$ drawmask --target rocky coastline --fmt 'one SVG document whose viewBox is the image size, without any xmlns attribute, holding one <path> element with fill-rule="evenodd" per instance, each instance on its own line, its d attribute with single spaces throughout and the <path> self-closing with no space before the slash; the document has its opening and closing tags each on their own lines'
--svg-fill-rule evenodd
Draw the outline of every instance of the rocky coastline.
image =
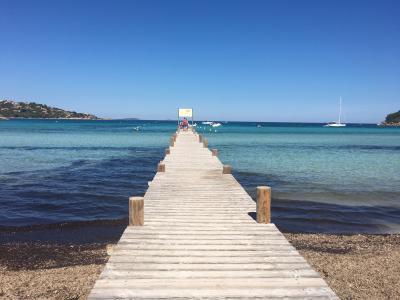
<svg viewBox="0 0 400 300">
<path fill-rule="evenodd" d="M 61 119 L 84 120 L 97 120 L 101 119 L 92 114 L 75 112 L 76 111 L 69 111 L 54 107 L 49 106 L 44 104 L 40 104 L 33 102 L 19 102 L 11 100 L 0 100 L 0 120 L 15 119 Z"/>
<path fill-rule="evenodd" d="M 379 126 L 386 127 L 400 127 L 400 123 L 383 122 L 379 124 Z"/>
</svg>

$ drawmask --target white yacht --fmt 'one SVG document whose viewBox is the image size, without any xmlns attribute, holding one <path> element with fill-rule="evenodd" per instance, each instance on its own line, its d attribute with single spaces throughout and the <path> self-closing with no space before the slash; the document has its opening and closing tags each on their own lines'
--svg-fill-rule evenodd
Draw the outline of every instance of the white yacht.
<svg viewBox="0 0 400 300">
<path fill-rule="evenodd" d="M 341 111 L 342 103 L 342 99 L 340 96 L 339 105 L 339 114 L 338 121 L 336 122 L 331 122 L 323 126 L 326 127 L 344 127 L 347 125 L 343 123 L 341 123 Z"/>
</svg>

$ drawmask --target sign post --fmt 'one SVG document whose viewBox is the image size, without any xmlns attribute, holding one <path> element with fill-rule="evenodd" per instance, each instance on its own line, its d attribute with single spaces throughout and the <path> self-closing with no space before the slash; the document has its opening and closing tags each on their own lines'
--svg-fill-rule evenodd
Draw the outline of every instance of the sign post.
<svg viewBox="0 0 400 300">
<path fill-rule="evenodd" d="M 179 126 L 180 118 L 190 118 L 193 126 L 193 109 L 189 108 L 179 108 L 178 111 L 178 124 Z"/>
</svg>

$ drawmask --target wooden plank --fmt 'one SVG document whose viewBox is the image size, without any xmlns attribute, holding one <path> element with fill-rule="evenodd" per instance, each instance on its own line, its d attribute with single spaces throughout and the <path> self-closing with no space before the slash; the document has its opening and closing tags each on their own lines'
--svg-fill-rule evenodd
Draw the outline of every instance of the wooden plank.
<svg viewBox="0 0 400 300">
<path fill-rule="evenodd" d="M 189 278 L 207 279 L 214 278 L 226 279 L 231 278 L 296 278 L 300 277 L 305 278 L 319 278 L 319 274 L 310 269 L 300 270 L 292 269 L 294 270 L 256 270 L 248 271 L 236 270 L 232 271 L 222 270 L 215 270 L 211 271 L 197 270 L 193 271 L 189 270 L 177 271 L 172 271 L 162 272 L 157 270 L 153 271 L 143 270 L 116 270 L 104 269 L 100 277 L 102 279 L 124 279 L 153 278 L 168 279 L 172 278 L 176 279 L 180 278 L 184 279 Z"/>
<path fill-rule="evenodd" d="M 164 263 L 174 263 L 183 264 L 187 263 L 200 264 L 202 263 L 211 264 L 221 263 L 242 264 L 254 263 L 259 264 L 277 263 L 281 263 L 304 262 L 304 258 L 299 255 L 291 255 L 266 256 L 262 257 L 262 256 L 233 257 L 222 257 L 224 256 L 216 257 L 205 256 L 191 257 L 167 256 L 166 257 L 152 256 L 143 255 L 139 257 L 132 252 L 128 255 L 112 255 L 109 259 L 109 263 L 130 263 L 130 265 L 136 262 L 157 263 L 161 264 Z"/>
<path fill-rule="evenodd" d="M 137 251 L 148 250 L 155 251 L 153 250 L 182 251 L 190 250 L 201 251 L 275 251 L 295 251 L 294 247 L 290 245 L 274 244 L 266 244 L 256 245 L 252 244 L 248 245 L 249 244 L 213 245 L 209 245 L 205 244 L 201 245 L 185 244 L 184 245 L 178 244 L 168 244 L 166 243 L 162 244 L 132 243 L 126 244 L 119 243 L 114 249 L 114 251 L 123 250 L 133 250 Z"/>
<path fill-rule="evenodd" d="M 124 234 L 124 238 L 134 239 L 139 240 L 149 239 L 166 240 L 172 240 L 176 241 L 183 240 L 181 241 L 192 240 L 196 241 L 203 240 L 217 241 L 224 240 L 228 240 L 233 243 L 238 240 L 250 238 L 246 235 L 222 235 L 224 234 L 218 235 L 203 235 L 203 236 L 192 234 L 193 235 L 181 234 L 163 234 L 165 235 L 160 234 L 152 233 L 154 234 L 148 233 L 143 233 L 142 235 L 131 233 L 133 234 Z M 273 238 L 283 238 L 278 234 L 272 232 L 270 236 L 264 235 L 258 235 L 254 237 L 264 237 L 264 240 L 269 240 Z"/>
<path fill-rule="evenodd" d="M 194 287 L 172 289 L 168 288 L 163 289 L 159 288 L 149 289 L 145 288 L 141 289 L 132 288 L 127 284 L 128 288 L 123 288 L 119 287 L 115 288 L 110 288 L 108 287 L 95 289 L 89 299 L 109 299 L 110 297 L 113 299 L 144 299 L 148 298 L 159 299 L 180 298 L 185 297 L 188 299 L 199 298 L 203 299 L 206 297 L 213 299 L 217 299 L 230 297 L 238 299 L 248 298 L 269 299 L 274 297 L 278 297 L 281 299 L 293 297 L 292 298 L 312 299 L 315 297 L 325 297 L 325 299 L 337 299 L 330 289 L 326 287 L 292 287 L 281 287 L 277 288 L 273 287 L 261 288 L 246 287 L 232 288 L 226 288 L 223 286 L 219 286 L 216 288 L 202 289 L 198 289 Z"/>
<path fill-rule="evenodd" d="M 277 234 L 276 230 L 265 228 L 260 229 L 252 228 L 247 232 L 242 229 L 235 231 L 229 228 L 225 229 L 219 229 L 213 230 L 209 228 L 198 228 L 188 227 L 185 231 L 180 227 L 171 228 L 168 230 L 153 228 L 149 228 L 147 227 L 142 229 L 142 228 L 138 229 L 134 228 L 127 229 L 126 234 L 145 234 L 154 233 L 162 235 L 165 234 L 171 234 L 175 235 L 179 234 L 194 235 L 200 235 L 198 236 L 205 235 L 236 235 L 253 236 L 260 235 L 264 236 L 266 235 Z"/>
<path fill-rule="evenodd" d="M 131 253 L 136 255 L 163 256 L 185 256 L 189 257 L 202 256 L 212 256 L 216 257 L 221 256 L 235 257 L 256 256 L 264 257 L 269 255 L 273 256 L 282 255 L 280 256 L 291 255 L 298 255 L 298 252 L 295 250 L 288 250 L 286 249 L 281 251 L 279 250 L 254 250 L 250 251 L 246 250 L 240 251 L 226 251 L 222 250 L 218 251 L 212 250 L 134 250 L 136 251 L 128 250 L 120 250 L 116 249 L 113 251 L 113 255 L 127 255 Z"/>
<path fill-rule="evenodd" d="M 172 239 L 132 239 L 125 237 L 117 244 L 119 245 L 124 245 L 137 244 L 141 243 L 149 245 L 162 245 L 166 244 L 173 245 L 218 245 L 222 246 L 227 245 L 280 245 L 285 245 L 289 244 L 288 241 L 278 236 L 278 238 L 270 239 L 262 239 L 248 240 L 250 239 L 243 240 L 233 239 L 215 240 L 209 239 L 205 240 L 183 239 L 176 240 L 176 239 L 170 240 Z"/>
<path fill-rule="evenodd" d="M 122 265 L 119 263 L 111 263 L 107 264 L 105 270 L 152 270 L 163 271 L 180 270 L 178 271 L 187 270 L 214 270 L 235 271 L 242 270 L 240 271 L 248 270 L 246 271 L 257 270 L 299 270 L 310 269 L 310 266 L 304 261 L 300 262 L 282 263 L 266 263 L 262 264 L 256 263 L 242 263 L 238 264 L 226 263 L 216 263 L 212 264 L 208 263 L 157 263 L 140 262 L 128 264 L 124 263 Z"/>
<path fill-rule="evenodd" d="M 325 282 L 320 278 L 272 278 L 268 280 L 251 278 L 252 279 L 242 278 L 232 278 L 231 280 L 215 279 L 204 279 L 200 281 L 193 279 L 174 279 L 162 280 L 148 279 L 124 280 L 114 280 L 110 281 L 104 280 L 99 280 L 96 286 L 104 288 L 108 287 L 113 288 L 124 287 L 134 289 L 146 288 L 151 289 L 159 288 L 160 289 L 184 289 L 190 286 L 197 289 L 212 288 L 216 288 L 223 286 L 226 288 L 239 288 L 243 287 L 252 288 L 274 288 L 285 287 L 289 288 L 294 287 L 325 287 Z"/>
</svg>

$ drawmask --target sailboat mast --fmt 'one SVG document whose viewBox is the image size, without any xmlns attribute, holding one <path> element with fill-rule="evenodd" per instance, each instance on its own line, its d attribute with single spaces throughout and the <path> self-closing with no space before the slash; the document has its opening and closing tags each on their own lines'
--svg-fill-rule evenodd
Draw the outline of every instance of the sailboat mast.
<svg viewBox="0 0 400 300">
<path fill-rule="evenodd" d="M 341 109 L 342 103 L 342 99 L 340 96 L 339 107 L 339 116 L 338 123 L 341 124 Z"/>
</svg>

